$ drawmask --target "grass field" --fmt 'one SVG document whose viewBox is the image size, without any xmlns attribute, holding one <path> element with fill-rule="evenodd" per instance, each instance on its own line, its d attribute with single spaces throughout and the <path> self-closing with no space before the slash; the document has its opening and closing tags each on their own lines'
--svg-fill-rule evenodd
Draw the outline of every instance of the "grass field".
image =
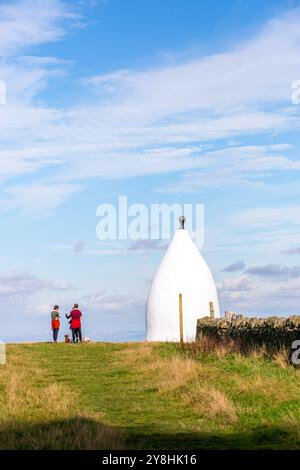
<svg viewBox="0 0 300 470">
<path fill-rule="evenodd" d="M 180 349 L 174 344 L 159 344 L 129 343 L 125 344 L 96 343 L 79 345 L 59 344 L 37 344 L 9 345 L 7 365 L 0 366 L 0 449 L 229 449 L 300 449 L 300 372 L 286 365 L 284 358 L 279 356 L 274 361 L 255 353 L 248 357 L 224 352 L 204 353 Z"/>
</svg>

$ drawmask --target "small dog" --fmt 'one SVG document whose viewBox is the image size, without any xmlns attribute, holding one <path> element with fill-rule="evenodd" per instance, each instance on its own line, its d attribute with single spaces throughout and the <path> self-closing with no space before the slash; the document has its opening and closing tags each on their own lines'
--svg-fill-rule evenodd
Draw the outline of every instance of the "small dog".
<svg viewBox="0 0 300 470">
<path fill-rule="evenodd" d="M 71 341 L 69 335 L 66 334 L 65 337 L 65 343 L 71 343 Z"/>
</svg>

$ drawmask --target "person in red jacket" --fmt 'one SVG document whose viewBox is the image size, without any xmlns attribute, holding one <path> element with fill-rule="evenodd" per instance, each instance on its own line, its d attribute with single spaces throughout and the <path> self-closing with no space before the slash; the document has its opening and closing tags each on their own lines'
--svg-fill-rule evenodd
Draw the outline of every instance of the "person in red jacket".
<svg viewBox="0 0 300 470">
<path fill-rule="evenodd" d="M 59 306 L 57 305 L 55 305 L 51 313 L 51 325 L 53 333 L 53 340 L 55 343 L 57 342 L 58 334 L 60 326 L 60 322 L 59 317 L 60 319 Z"/>
<path fill-rule="evenodd" d="M 74 306 L 69 315 L 66 315 L 67 318 L 72 320 L 71 321 L 72 339 L 73 343 L 78 342 L 78 337 L 81 343 L 82 341 L 81 320 L 82 314 L 78 307 L 79 307 L 78 304 L 74 304 Z"/>
</svg>

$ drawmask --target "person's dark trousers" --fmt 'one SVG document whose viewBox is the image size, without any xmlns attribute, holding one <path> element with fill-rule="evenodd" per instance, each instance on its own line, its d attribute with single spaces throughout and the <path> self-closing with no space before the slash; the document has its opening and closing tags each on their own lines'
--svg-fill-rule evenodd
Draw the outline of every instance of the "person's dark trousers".
<svg viewBox="0 0 300 470">
<path fill-rule="evenodd" d="M 73 329 L 72 330 L 72 338 L 73 342 L 78 342 L 78 336 L 81 343 L 82 339 L 82 335 L 81 328 L 75 328 Z"/>
<path fill-rule="evenodd" d="M 53 338 L 54 342 L 58 342 L 57 341 L 58 336 L 59 328 L 55 328 L 54 330 L 53 328 Z"/>
<path fill-rule="evenodd" d="M 82 342 L 82 333 L 81 328 L 82 327 L 78 328 L 78 334 L 80 342 Z"/>
<path fill-rule="evenodd" d="M 72 341 L 73 343 L 77 342 L 77 340 L 76 329 L 72 328 Z"/>
</svg>

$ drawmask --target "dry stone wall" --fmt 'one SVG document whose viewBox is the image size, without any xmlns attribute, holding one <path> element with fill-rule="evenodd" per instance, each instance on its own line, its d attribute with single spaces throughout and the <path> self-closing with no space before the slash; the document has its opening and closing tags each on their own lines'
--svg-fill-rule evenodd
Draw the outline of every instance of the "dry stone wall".
<svg viewBox="0 0 300 470">
<path fill-rule="evenodd" d="M 292 316 L 288 318 L 277 317 L 255 318 L 245 317 L 241 315 L 234 317 L 231 315 L 227 315 L 227 318 L 216 319 L 209 317 L 200 318 L 197 322 L 197 329 L 196 338 L 200 338 L 201 335 L 208 336 L 221 341 L 231 340 L 238 343 L 242 349 L 265 346 L 268 351 L 274 352 L 285 346 L 290 349 L 294 340 L 300 340 L 300 316 Z"/>
</svg>

